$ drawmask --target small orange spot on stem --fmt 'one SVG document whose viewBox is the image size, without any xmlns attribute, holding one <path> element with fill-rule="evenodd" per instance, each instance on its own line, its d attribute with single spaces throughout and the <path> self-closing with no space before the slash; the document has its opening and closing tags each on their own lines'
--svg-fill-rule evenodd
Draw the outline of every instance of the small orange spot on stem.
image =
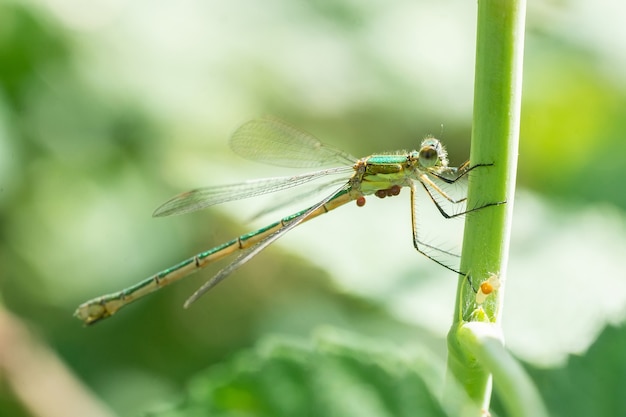
<svg viewBox="0 0 626 417">
<path fill-rule="evenodd" d="M 487 281 L 486 281 L 482 283 L 481 282 L 480 288 L 483 293 L 483 294 L 487 295 L 491 293 L 493 290 L 494 289 L 492 285 Z"/>
</svg>

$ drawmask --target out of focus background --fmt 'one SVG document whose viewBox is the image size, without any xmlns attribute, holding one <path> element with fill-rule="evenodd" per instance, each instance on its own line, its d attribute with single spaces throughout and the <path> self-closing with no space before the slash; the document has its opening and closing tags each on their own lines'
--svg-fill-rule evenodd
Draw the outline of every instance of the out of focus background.
<svg viewBox="0 0 626 417">
<path fill-rule="evenodd" d="M 1 416 L 46 416 L 53 403 L 86 408 L 82 415 L 137 415 L 179 400 L 187 380 L 199 371 L 224 361 L 271 333 L 306 338 L 320 326 L 334 326 L 379 339 L 430 346 L 443 352 L 454 305 L 456 277 L 415 252 L 411 242 L 408 192 L 391 200 L 370 199 L 363 210 L 351 204 L 293 231 L 186 311 L 181 307 L 186 298 L 221 266 L 213 267 L 129 307 L 108 320 L 87 329 L 71 315 L 79 302 L 123 288 L 179 261 L 290 213 L 248 221 L 265 203 L 246 200 L 180 217 L 152 219 L 152 210 L 172 195 L 192 188 L 294 172 L 241 159 L 228 150 L 228 137 L 243 121 L 265 114 L 275 115 L 358 157 L 376 152 L 416 148 L 421 138 L 431 133 L 444 140 L 454 165 L 467 159 L 471 132 L 476 2 L 460 1 L 202 1 L 152 2 L 148 1 L 4 0 L 0 3 L 0 397 Z M 503 325 L 508 347 L 537 371 L 565 366 L 573 355 L 584 355 L 610 324 L 623 341 L 626 329 L 619 327 L 626 313 L 626 187 L 623 180 L 626 160 L 626 8 L 619 0 L 529 1 L 517 196 Z"/>
</svg>

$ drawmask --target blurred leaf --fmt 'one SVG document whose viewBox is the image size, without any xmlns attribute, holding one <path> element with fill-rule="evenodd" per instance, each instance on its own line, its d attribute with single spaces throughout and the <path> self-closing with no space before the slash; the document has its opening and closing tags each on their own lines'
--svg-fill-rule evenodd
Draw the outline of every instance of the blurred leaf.
<svg viewBox="0 0 626 417">
<path fill-rule="evenodd" d="M 23 99 L 29 88 L 31 83 L 36 82 L 45 70 L 55 65 L 66 66 L 69 53 L 68 40 L 59 26 L 54 25 L 40 14 L 34 13 L 29 6 L 25 6 L 19 2 L 2 2 L 0 6 L 0 63 L 0 92 L 8 97 L 11 104 L 21 111 L 25 104 Z"/>
<path fill-rule="evenodd" d="M 625 319 L 626 291 L 626 282 L 623 271 L 623 256 L 626 252 L 626 219 L 623 212 L 615 207 L 599 204 L 582 208 L 565 204 L 557 204 L 527 193 L 517 193 L 509 269 L 506 286 L 507 296 L 503 318 L 503 325 L 507 346 L 520 357 L 540 363 L 557 363 L 564 360 L 568 354 L 584 352 L 607 324 L 620 322 Z"/>
<path fill-rule="evenodd" d="M 565 366 L 549 369 L 545 369 L 529 366 L 528 370 L 539 389 L 549 409 L 554 417 L 581 417 L 586 416 L 607 417 L 622 416 L 626 415 L 626 396 L 624 396 L 624 387 L 626 382 L 626 323 L 619 326 L 607 326 L 596 341 L 583 356 L 570 356 Z"/>
<path fill-rule="evenodd" d="M 186 416 L 320 416 L 396 417 L 420 415 L 431 416 L 464 416 L 463 406 L 473 407 L 471 403 L 463 403 L 461 395 L 458 404 L 440 404 L 437 399 L 443 383 L 443 364 L 440 359 L 428 354 L 405 350 L 373 340 L 368 340 L 327 328 L 311 345 L 282 338 L 266 338 L 253 350 L 241 353 L 229 361 L 209 369 L 195 378 L 191 384 L 185 402 L 171 411 L 153 414 L 161 417 Z"/>
<path fill-rule="evenodd" d="M 542 192 L 573 199 L 607 201 L 626 207 L 626 192 L 615 188 L 613 182 L 601 180 L 620 176 L 623 157 L 626 147 L 623 137 L 626 127 L 622 116 L 626 101 L 623 87 L 617 86 L 614 79 L 606 74 L 598 53 L 568 39 L 545 35 L 529 36 L 530 53 L 526 65 L 520 148 L 520 183 L 525 186 L 531 185 Z"/>
</svg>

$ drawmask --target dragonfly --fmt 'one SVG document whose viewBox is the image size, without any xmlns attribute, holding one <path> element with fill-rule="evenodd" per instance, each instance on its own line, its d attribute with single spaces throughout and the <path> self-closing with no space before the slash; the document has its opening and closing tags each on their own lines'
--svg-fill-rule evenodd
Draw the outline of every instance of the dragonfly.
<svg viewBox="0 0 626 417">
<path fill-rule="evenodd" d="M 330 177 L 336 177 L 315 190 L 328 187 L 333 190 L 315 204 L 255 231 L 242 235 L 163 270 L 128 288 L 92 299 L 80 305 L 73 315 L 88 325 L 109 317 L 125 306 L 157 290 L 181 279 L 225 257 L 238 253 L 237 257 L 198 289 L 184 304 L 186 308 L 275 241 L 299 225 L 353 201 L 360 207 L 365 205 L 366 197 L 372 195 L 381 198 L 397 196 L 403 187 L 409 187 L 411 195 L 413 243 L 416 250 L 458 275 L 459 271 L 434 256 L 433 252 L 449 253 L 419 240 L 417 224 L 417 192 L 421 186 L 444 218 L 453 218 L 490 205 L 448 212 L 443 203 L 457 205 L 466 202 L 466 196 L 456 197 L 446 190 L 447 186 L 467 177 L 469 172 L 478 167 L 492 164 L 478 164 L 470 166 L 469 161 L 457 167 L 450 167 L 446 150 L 439 140 L 433 137 L 425 137 L 418 150 L 371 155 L 360 159 L 340 150 L 322 143 L 315 137 L 277 118 L 267 116 L 249 121 L 236 130 L 230 140 L 231 149 L 240 156 L 253 160 L 286 167 L 319 169 L 303 174 L 250 180 L 242 183 L 198 188 L 175 196 L 157 208 L 152 216 L 161 217 L 194 212 L 214 205 L 280 191 Z"/>
</svg>

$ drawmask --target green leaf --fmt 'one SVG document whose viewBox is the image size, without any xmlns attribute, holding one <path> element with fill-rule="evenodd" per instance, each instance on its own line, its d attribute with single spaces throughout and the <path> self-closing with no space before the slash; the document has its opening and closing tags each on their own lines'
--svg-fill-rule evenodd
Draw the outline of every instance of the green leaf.
<svg viewBox="0 0 626 417">
<path fill-rule="evenodd" d="M 564 367 L 545 369 L 529 367 L 529 371 L 553 416 L 574 417 L 581 416 L 609 417 L 626 415 L 626 398 L 624 391 L 626 380 L 626 324 L 616 327 L 610 326 L 606 328 L 584 356 L 571 356 Z"/>
<path fill-rule="evenodd" d="M 458 388 L 455 401 L 442 404 L 438 398 L 443 386 L 444 365 L 442 360 L 435 355 L 364 338 L 333 329 L 325 329 L 310 343 L 282 337 L 267 338 L 254 349 L 240 354 L 199 374 L 191 383 L 183 403 L 171 410 L 155 414 L 160 417 L 187 416 L 287 416 L 396 417 L 421 415 L 428 416 L 455 416 L 471 415 L 475 407 Z"/>
</svg>

